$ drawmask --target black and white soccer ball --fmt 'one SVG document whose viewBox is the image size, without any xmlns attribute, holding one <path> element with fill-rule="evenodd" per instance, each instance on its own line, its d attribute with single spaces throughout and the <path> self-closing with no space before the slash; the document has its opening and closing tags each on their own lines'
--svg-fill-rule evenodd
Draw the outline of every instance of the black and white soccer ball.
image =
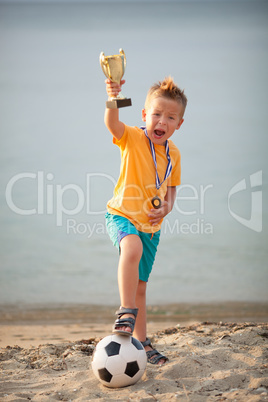
<svg viewBox="0 0 268 402">
<path fill-rule="evenodd" d="M 147 358 L 146 353 L 141 343 L 136 339 L 134 337 L 122 335 L 109 335 L 102 339 L 97 345 L 92 357 L 92 366 L 93 372 L 97 379 L 104 385 L 108 387 L 117 388 L 128 386 L 134 384 L 141 378 L 145 371 L 147 362 Z"/>
</svg>

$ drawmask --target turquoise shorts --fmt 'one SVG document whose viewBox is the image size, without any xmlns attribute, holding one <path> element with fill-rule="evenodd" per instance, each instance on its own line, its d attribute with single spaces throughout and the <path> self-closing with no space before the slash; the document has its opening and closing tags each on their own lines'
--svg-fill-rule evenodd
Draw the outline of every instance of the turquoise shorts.
<svg viewBox="0 0 268 402">
<path fill-rule="evenodd" d="M 143 247 L 143 253 L 139 265 L 139 279 L 142 281 L 147 282 L 152 269 L 155 258 L 156 253 L 160 238 L 160 230 L 155 232 L 152 237 L 152 233 L 147 233 L 139 231 L 136 228 L 128 219 L 118 215 L 113 215 L 109 213 L 106 213 L 106 224 L 108 233 L 113 243 L 113 245 L 117 247 L 120 254 L 120 243 L 123 238 L 128 235 L 133 234 L 138 235 L 142 241 Z"/>
</svg>

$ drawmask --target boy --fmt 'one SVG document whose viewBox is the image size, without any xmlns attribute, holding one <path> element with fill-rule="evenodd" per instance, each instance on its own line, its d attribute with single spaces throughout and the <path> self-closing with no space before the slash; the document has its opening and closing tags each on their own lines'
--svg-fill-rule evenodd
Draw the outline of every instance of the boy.
<svg viewBox="0 0 268 402">
<path fill-rule="evenodd" d="M 121 154 L 121 162 L 120 175 L 114 191 L 113 197 L 107 204 L 106 220 L 108 232 L 114 245 L 118 247 L 120 254 L 118 269 L 118 282 L 121 306 L 117 312 L 118 318 L 115 322 L 112 332 L 127 335 L 133 335 L 142 343 L 146 350 L 148 363 L 163 365 L 168 359 L 153 348 L 149 340 L 146 336 L 146 286 L 154 261 L 160 235 L 160 229 L 163 219 L 172 209 L 176 195 L 176 186 L 180 184 L 180 152 L 169 139 L 180 127 L 183 122 L 183 117 L 187 102 L 186 96 L 169 77 L 151 87 L 147 95 L 145 107 L 142 111 L 142 120 L 146 123 L 146 127 L 141 128 L 128 126 L 119 120 L 119 109 L 105 109 L 105 124 L 113 136 L 113 143 L 119 146 Z M 125 80 L 119 84 L 106 80 L 106 90 L 110 98 L 115 96 L 120 92 Z"/>
</svg>

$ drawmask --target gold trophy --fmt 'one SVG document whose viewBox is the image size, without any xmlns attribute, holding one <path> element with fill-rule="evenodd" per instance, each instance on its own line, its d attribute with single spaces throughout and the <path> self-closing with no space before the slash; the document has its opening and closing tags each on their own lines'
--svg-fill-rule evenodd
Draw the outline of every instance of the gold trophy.
<svg viewBox="0 0 268 402">
<path fill-rule="evenodd" d="M 126 57 L 123 49 L 119 49 L 119 55 L 105 56 L 103 52 L 101 52 L 100 57 L 100 64 L 103 71 L 106 77 L 112 81 L 118 83 L 120 86 L 120 82 L 124 74 L 126 67 Z M 130 98 L 126 98 L 120 93 L 115 97 L 111 98 L 110 97 L 106 103 L 106 107 L 111 109 L 115 109 L 132 105 Z"/>
</svg>

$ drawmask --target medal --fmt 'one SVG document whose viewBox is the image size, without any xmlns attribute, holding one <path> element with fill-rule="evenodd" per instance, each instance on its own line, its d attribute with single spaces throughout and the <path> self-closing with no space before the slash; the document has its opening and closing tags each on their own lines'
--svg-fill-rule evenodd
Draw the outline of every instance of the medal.
<svg viewBox="0 0 268 402">
<path fill-rule="evenodd" d="M 169 147 L 168 142 L 166 139 L 165 145 L 167 160 L 168 162 L 165 174 L 164 179 L 160 184 L 160 181 L 159 176 L 157 170 L 157 164 L 155 150 L 154 145 L 150 138 L 148 136 L 147 132 L 146 127 L 141 127 L 144 131 L 145 134 L 149 141 L 152 155 L 155 167 L 156 175 L 156 189 L 158 190 L 166 179 L 167 179 L 171 172 L 172 168 L 171 159 L 169 153 Z M 159 209 L 161 207 L 162 203 L 161 199 L 157 196 L 155 196 L 151 201 L 152 204 L 155 209 Z"/>
<path fill-rule="evenodd" d="M 159 209 L 161 207 L 162 203 L 161 199 L 157 196 L 155 196 L 151 201 L 152 204 L 155 209 Z"/>
</svg>

